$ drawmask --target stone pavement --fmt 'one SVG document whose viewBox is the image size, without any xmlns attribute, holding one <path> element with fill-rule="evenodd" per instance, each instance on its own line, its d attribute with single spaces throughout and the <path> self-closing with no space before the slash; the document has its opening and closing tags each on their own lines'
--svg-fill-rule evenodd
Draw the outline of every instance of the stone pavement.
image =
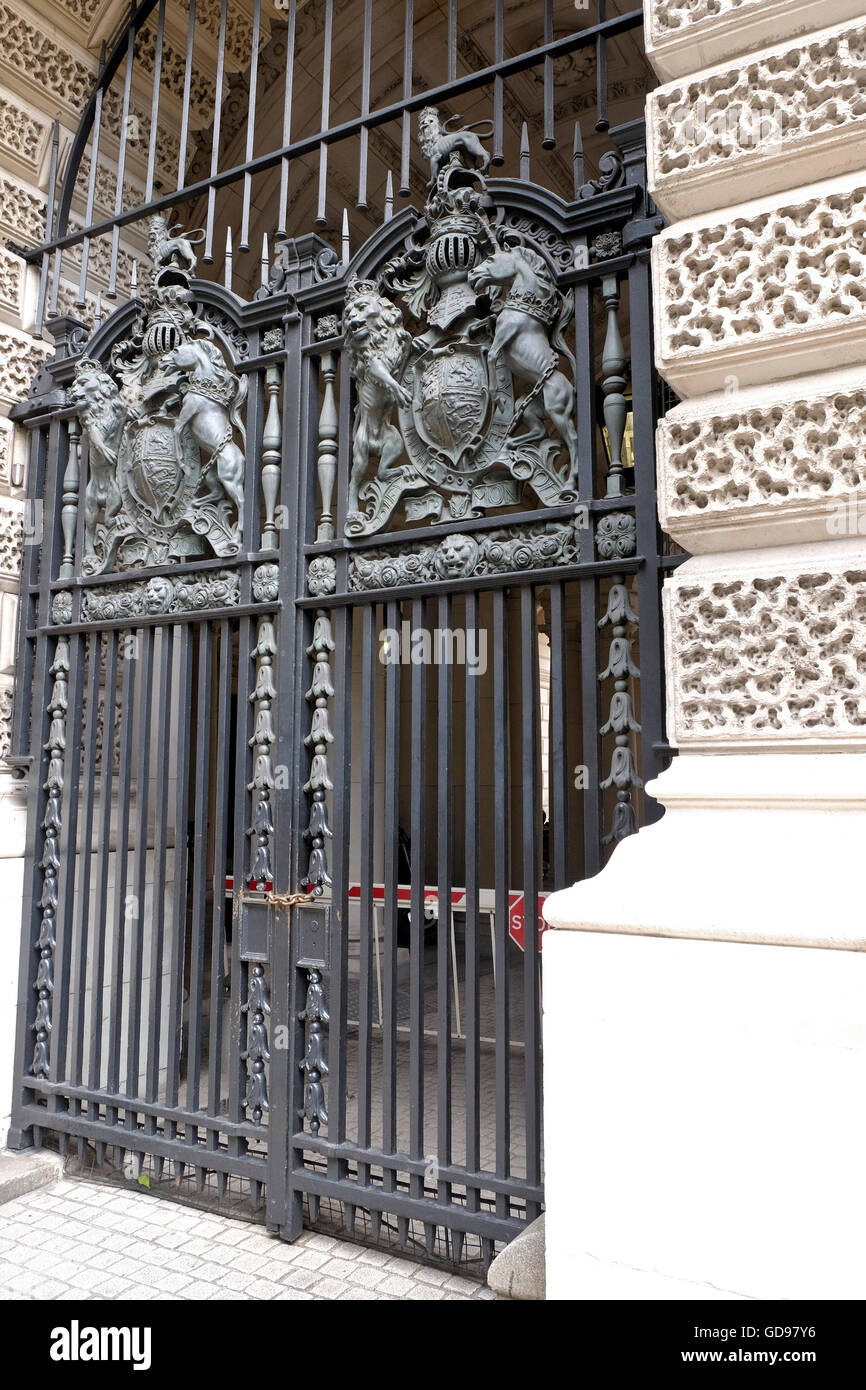
<svg viewBox="0 0 866 1390">
<path fill-rule="evenodd" d="M 0 1205 L 0 1298 L 42 1300 L 214 1300 L 238 1299 L 493 1300 L 493 1293 L 476 1282 L 317 1233 L 307 1232 L 293 1246 L 267 1234 L 263 1227 L 199 1211 L 145 1195 L 68 1178 Z"/>
</svg>

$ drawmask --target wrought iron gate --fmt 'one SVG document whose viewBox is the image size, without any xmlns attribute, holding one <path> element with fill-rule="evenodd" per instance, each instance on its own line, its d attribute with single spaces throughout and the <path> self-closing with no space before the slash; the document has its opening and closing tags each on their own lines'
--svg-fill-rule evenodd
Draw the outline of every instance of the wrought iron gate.
<svg viewBox="0 0 866 1390">
<path fill-rule="evenodd" d="M 578 139 L 568 197 L 532 183 L 528 134 L 520 144 L 518 178 L 491 175 L 504 156 L 503 84 L 510 71 L 541 71 L 544 140 L 555 139 L 553 59 L 592 45 L 599 53 L 599 129 L 606 129 L 605 44 L 639 24 L 639 11 L 555 40 L 544 5 L 544 44 L 458 79 L 450 7 L 448 80 L 436 100 L 490 90 L 493 121 L 468 129 L 413 92 L 410 54 L 398 119 L 406 187 L 417 138 L 430 167 L 425 206 L 396 212 L 388 192 L 379 225 L 355 254 L 313 235 L 282 236 L 252 297 L 196 276 L 196 241 L 168 227 L 167 208 L 199 195 L 206 201 L 205 258 L 213 245 L 215 191 L 232 178 L 221 173 L 132 211 L 121 205 L 105 226 L 114 274 L 119 226 L 149 215 L 151 264 L 144 287 L 94 331 L 56 313 L 60 256 L 88 235 L 67 231 L 68 197 L 36 258 L 56 276 L 40 296 L 57 349 L 17 416 L 31 431 L 30 499 L 43 503 L 43 543 L 25 549 L 14 758 L 29 777 L 30 801 L 15 1125 L 21 1145 L 57 1133 L 79 1160 L 234 1204 L 264 1205 L 268 1226 L 294 1239 L 305 1221 L 464 1262 L 484 1262 L 542 1209 L 540 906 L 546 893 L 598 870 L 615 842 L 658 814 L 641 789 L 664 760 L 658 587 L 665 566 L 655 513 L 649 243 L 659 223 L 646 194 L 641 121 L 616 126 L 596 177 L 585 174 Z M 317 138 L 253 160 L 237 172 L 249 221 L 248 179 L 267 161 L 282 168 L 279 227 L 285 233 L 288 165 L 310 145 L 326 170 L 332 135 L 325 120 Z M 361 135 L 363 197 L 369 132 L 387 118 L 370 108 L 371 10 L 364 6 L 364 118 L 345 135 Z M 85 123 L 94 149 L 112 58 Z M 327 73 L 333 12 L 324 4 Z"/>
</svg>

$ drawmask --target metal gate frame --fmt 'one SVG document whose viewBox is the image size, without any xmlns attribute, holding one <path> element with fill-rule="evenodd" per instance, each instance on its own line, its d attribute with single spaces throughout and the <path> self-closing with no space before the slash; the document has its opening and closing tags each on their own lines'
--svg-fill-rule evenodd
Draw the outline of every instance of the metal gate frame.
<svg viewBox="0 0 866 1390">
<path fill-rule="evenodd" d="M 219 720 L 234 718 L 234 801 L 220 813 L 235 822 L 230 1115 L 174 1104 L 92 1086 L 68 1070 L 68 997 L 77 947 L 62 918 L 76 891 L 75 856 L 60 854 L 55 933 L 44 928 L 45 863 L 76 827 L 80 797 L 94 801 L 75 759 L 62 789 L 63 816 L 47 850 L 58 662 L 72 714 L 85 707 L 85 648 L 110 633 L 166 629 L 166 614 L 87 620 L 81 602 L 98 580 L 80 574 L 87 459 L 66 393 L 84 356 L 102 361 L 130 331 L 142 303 L 127 304 L 89 336 L 75 319 L 52 317 L 44 274 L 40 305 L 57 350 L 14 417 L 32 432 L 28 497 L 44 506 L 44 544 L 25 548 L 19 623 L 19 672 L 10 761 L 30 778 L 30 795 L 13 1145 L 39 1144 L 47 1131 L 114 1152 L 115 1166 L 171 1163 L 201 1188 L 214 1173 L 221 1195 L 231 1177 L 243 1177 L 256 1201 L 267 1188 L 266 1223 L 292 1240 L 325 1200 L 337 1204 L 350 1233 L 364 1211 L 376 1240 L 383 1217 L 395 1217 L 402 1245 L 417 1221 L 431 1250 L 441 1227 L 449 1233 L 448 1258 L 460 1260 L 467 1234 L 481 1241 L 483 1261 L 542 1209 L 537 936 L 526 933 L 527 1049 L 536 1060 L 527 1100 L 531 1136 L 526 1177 L 454 1163 L 445 1138 L 435 1196 L 424 1185 L 423 1133 L 408 1154 L 347 1136 L 345 1096 L 350 758 L 342 758 L 333 798 L 332 889 L 305 904 L 311 852 L 325 847 L 305 786 L 311 779 L 309 684 L 316 664 L 333 669 L 337 689 L 352 685 L 352 609 L 363 609 L 366 676 L 379 605 L 396 618 L 400 605 L 434 603 L 446 614 L 452 595 L 493 593 L 499 638 L 504 638 L 504 591 L 518 591 L 527 629 L 536 587 L 551 586 L 553 638 L 564 635 L 563 585 L 574 584 L 580 596 L 583 759 L 586 766 L 584 873 L 598 872 L 610 845 L 634 829 L 634 793 L 665 765 L 660 622 L 660 578 L 680 557 L 665 554 L 655 507 L 654 427 L 659 403 L 653 370 L 649 245 L 661 222 L 647 195 L 642 121 L 610 130 L 612 149 L 599 180 L 576 176 L 573 202 L 531 185 L 527 152 L 524 180 L 488 179 L 488 193 L 498 211 L 526 229 L 553 269 L 558 292 L 573 294 L 580 502 L 589 512 L 576 555 L 564 563 L 486 577 L 360 592 L 348 585 L 350 560 L 373 543 L 344 537 L 354 391 L 340 321 L 350 281 L 376 278 L 416 230 L 417 211 L 392 214 L 354 257 L 341 259 L 313 233 L 282 242 L 268 285 L 247 304 L 212 282 L 192 281 L 196 313 L 209 324 L 233 372 L 247 379 L 246 521 L 238 558 L 192 564 L 188 573 L 227 570 L 238 576 L 234 602 L 207 602 L 185 613 L 181 625 L 197 629 L 201 663 L 215 661 L 207 632 L 238 632 L 238 708 L 223 680 Z M 160 198 L 75 234 L 67 231 L 73 175 L 68 178 L 45 244 L 26 257 L 48 269 L 68 245 L 170 207 L 197 192 L 207 192 L 342 137 L 333 130 Z M 638 10 L 514 59 L 442 88 L 443 99 L 540 63 L 547 74 L 553 57 L 589 42 L 598 45 L 641 22 Z M 610 697 L 611 683 L 630 668 L 633 650 L 640 673 L 640 770 L 631 758 Z M 555 888 L 569 881 L 565 745 L 559 741 L 553 791 L 552 858 Z M 386 984 L 393 1006 L 397 870 L 393 850 L 387 863 Z M 76 150 L 79 159 L 125 50 L 121 36 L 83 119 Z M 284 785 L 258 779 L 254 758 L 268 759 L 268 727 L 289 773 Z M 624 486 L 621 450 L 629 383 L 635 490 Z M 554 640 L 553 718 L 564 720 L 568 680 Z M 398 104 L 357 123 L 357 129 L 411 113 L 431 99 L 410 94 Z M 330 1053 L 327 1138 L 315 1118 L 326 1046 Z M 350 701 L 331 704 L 338 748 L 350 746 Z M 594 314 L 601 303 L 607 316 L 601 380 L 594 368 Z M 610 468 L 600 493 L 595 462 L 601 419 L 607 432 Z M 515 518 L 556 526 L 575 510 L 561 504 Z M 34 951 L 55 970 L 50 1000 L 34 983 Z M 322 526 L 323 476 L 330 476 L 338 506 L 330 529 Z M 627 285 L 631 381 L 618 326 Z M 310 586 L 313 563 L 334 569 L 331 588 Z M 81 1063 L 83 1010 L 75 1009 L 72 1057 Z M 288 1047 L 267 1049 L 277 1021 L 288 1026 Z M 29 1054 L 44 1032 L 46 1067 L 35 1072 Z M 447 898 L 451 880 L 447 844 L 440 857 L 440 885 Z M 205 929 L 194 919 L 191 948 L 201 963 Z M 524 747 L 524 770 L 536 766 L 535 729 Z M 599 127 L 605 128 L 606 91 L 599 62 Z M 258 870 L 247 869 L 247 841 L 263 850 Z M 630 583 L 637 597 L 639 625 L 622 600 Z M 276 700 L 257 698 L 258 680 L 274 684 Z M 119 741 L 130 755 L 132 724 L 122 720 Z M 537 896 L 538 872 L 529 870 L 525 901 Z M 527 862 L 538 856 L 537 825 L 525 848 Z M 92 774 L 96 726 L 84 731 Z M 130 34 L 155 6 L 147 0 L 136 12 Z M 643 821 L 655 819 L 660 809 L 643 797 Z M 209 803 L 198 796 L 194 821 L 200 827 Z M 393 1133 L 396 1092 L 392 1066 L 389 1106 Z M 498 876 L 498 905 L 507 902 L 507 879 Z M 413 901 L 419 904 L 424 880 L 413 874 Z M 535 680 L 532 663 L 524 666 L 524 694 Z M 450 1048 L 448 1004 L 439 1031 Z M 396 714 L 400 692 L 392 683 L 387 698 Z M 277 524 L 277 506 L 287 509 L 291 524 Z M 494 139 L 501 139 L 501 105 L 494 120 Z M 203 879 L 192 885 L 203 911 Z"/>
</svg>

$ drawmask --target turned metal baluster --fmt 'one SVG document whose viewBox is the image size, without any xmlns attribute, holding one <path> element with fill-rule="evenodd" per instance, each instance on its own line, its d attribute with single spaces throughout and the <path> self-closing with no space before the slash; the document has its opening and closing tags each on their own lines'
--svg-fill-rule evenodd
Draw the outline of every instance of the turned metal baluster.
<svg viewBox="0 0 866 1390">
<path fill-rule="evenodd" d="M 280 391 L 282 372 L 280 364 L 276 363 L 266 368 L 265 387 L 268 394 L 268 407 L 262 437 L 262 453 L 261 484 L 264 507 L 264 517 L 260 541 L 261 550 L 276 549 L 278 542 L 275 515 L 281 477 L 281 454 L 282 432 L 278 399 Z"/>
<path fill-rule="evenodd" d="M 333 352 L 324 352 L 321 358 L 321 374 L 324 387 L 323 401 L 318 426 L 318 450 L 317 473 L 322 508 L 316 534 L 316 541 L 334 540 L 334 521 L 331 509 L 337 469 L 338 416 L 334 390 L 334 383 L 336 372 L 336 362 Z"/>
<path fill-rule="evenodd" d="M 80 473 L 80 443 L 81 429 L 79 421 L 75 417 L 68 419 L 69 452 L 63 480 L 61 519 L 61 528 L 63 540 L 63 551 L 58 576 L 62 581 L 74 578 L 74 557 L 75 535 L 77 525 Z"/>
<path fill-rule="evenodd" d="M 625 374 L 626 362 L 625 351 L 619 331 L 617 313 L 620 302 L 619 284 L 615 274 L 602 279 L 602 294 L 608 315 L 602 362 L 602 390 L 604 395 L 603 412 L 608 435 L 609 461 L 606 492 L 607 497 L 617 497 L 623 494 L 622 480 L 623 468 L 622 451 L 628 407 L 623 391 L 627 383 Z"/>
</svg>

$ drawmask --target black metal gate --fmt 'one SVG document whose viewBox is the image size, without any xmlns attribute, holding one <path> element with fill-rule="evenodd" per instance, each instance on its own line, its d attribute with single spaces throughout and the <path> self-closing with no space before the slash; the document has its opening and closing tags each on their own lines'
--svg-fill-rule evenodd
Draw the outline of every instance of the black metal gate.
<svg viewBox="0 0 866 1390">
<path fill-rule="evenodd" d="M 594 50 L 598 132 L 607 131 L 607 45 L 639 29 L 640 11 L 563 33 L 557 6 L 537 5 L 539 42 L 505 56 L 503 6 L 493 7 L 491 65 L 458 74 L 459 6 L 448 4 L 444 85 L 422 96 L 413 87 L 413 28 L 439 8 L 403 15 L 403 99 L 371 105 L 372 5 L 361 5 L 360 120 L 329 120 L 333 5 L 322 13 L 324 117 L 315 136 L 290 139 L 297 7 L 286 7 L 283 145 L 220 170 L 220 100 L 216 101 L 210 174 L 153 199 L 157 110 L 154 106 L 145 201 L 98 223 L 90 185 L 84 229 L 68 230 L 76 169 L 69 174 L 44 246 L 42 307 L 57 350 L 17 414 L 31 432 L 30 499 L 43 505 L 42 545 L 25 550 L 13 759 L 29 777 L 30 807 L 14 1140 L 23 1145 L 57 1134 L 76 1162 L 237 1209 L 263 1207 L 269 1226 L 294 1239 L 305 1222 L 480 1265 L 542 1209 L 540 912 L 545 894 L 598 870 L 615 842 L 658 814 L 641 789 L 664 759 L 658 590 L 666 559 L 656 525 L 649 241 L 660 223 L 646 196 L 642 122 L 611 128 L 594 176 L 585 170 L 580 127 L 568 122 L 573 186 L 558 192 L 532 180 L 530 130 L 509 150 L 509 76 L 538 72 L 542 148 L 563 140 L 555 62 Z M 326 217 L 329 150 L 342 139 L 360 143 L 359 207 L 366 209 L 372 132 L 397 122 L 401 191 L 410 192 L 421 153 L 431 180 L 412 206 L 395 213 L 389 174 L 377 226 L 353 255 L 347 218 L 338 248 L 291 227 L 290 168 L 315 152 L 317 213 Z M 196 277 L 196 239 L 168 226 L 172 206 L 202 213 L 204 264 L 212 260 L 221 189 L 239 183 L 243 244 L 248 242 L 253 175 L 280 170 L 275 254 L 263 253 L 260 289 L 235 294 L 230 249 L 220 284 Z M 151 269 L 134 280 L 130 302 L 92 330 L 58 311 L 63 254 L 80 255 L 82 308 L 90 244 L 105 234 L 113 290 L 121 226 L 149 216 Z M 95 170 L 104 108 L 121 69 L 124 113 L 149 4 L 144 4 L 107 63 L 74 152 Z M 256 3 L 247 82 L 248 130 L 254 131 L 261 9 Z M 456 97 L 493 117 L 467 127 L 445 111 Z M 165 6 L 160 4 L 151 64 L 158 91 Z M 218 52 L 223 63 L 228 6 L 222 5 Z"/>
</svg>

